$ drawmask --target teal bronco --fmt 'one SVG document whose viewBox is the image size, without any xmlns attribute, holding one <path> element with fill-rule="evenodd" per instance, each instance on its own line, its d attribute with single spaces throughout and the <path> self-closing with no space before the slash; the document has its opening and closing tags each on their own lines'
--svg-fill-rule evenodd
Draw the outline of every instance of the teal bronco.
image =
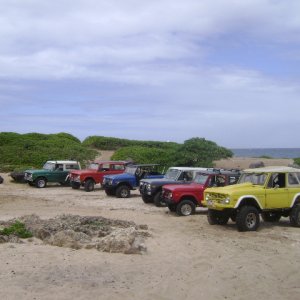
<svg viewBox="0 0 300 300">
<path fill-rule="evenodd" d="M 26 170 L 25 173 L 24 178 L 27 183 L 32 186 L 36 186 L 38 188 L 43 188 L 47 186 L 47 183 L 59 183 L 62 185 L 69 185 L 69 172 L 72 170 L 77 170 L 81 169 L 80 162 L 69 160 L 71 161 L 63 160 L 60 161 L 47 161 L 44 165 L 42 169 L 38 170 Z"/>
</svg>

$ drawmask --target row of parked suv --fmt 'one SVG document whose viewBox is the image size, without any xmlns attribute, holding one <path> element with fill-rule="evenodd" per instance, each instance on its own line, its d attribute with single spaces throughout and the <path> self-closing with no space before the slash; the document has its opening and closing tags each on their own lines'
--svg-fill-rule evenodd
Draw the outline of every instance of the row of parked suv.
<svg viewBox="0 0 300 300">
<path fill-rule="evenodd" d="M 230 219 L 236 223 L 238 230 L 243 231 L 256 231 L 260 224 L 260 214 L 265 222 L 274 222 L 279 220 L 282 216 L 289 217 L 292 226 L 300 227 L 300 169 L 287 167 L 268 167 L 243 170 L 242 174 L 237 170 L 178 167 L 171 167 L 164 175 L 157 171 L 157 164 L 134 164 L 124 161 L 94 162 L 85 170 L 81 170 L 79 163 L 74 161 L 48 161 L 44 166 L 43 170 L 26 170 L 24 178 L 29 184 L 41 188 L 46 186 L 48 182 L 58 182 L 63 185 L 70 184 L 74 190 L 82 187 L 88 192 L 94 189 L 95 184 L 101 184 L 107 195 L 122 198 L 129 198 L 131 190 L 139 189 L 142 199 L 146 203 L 153 203 L 157 206 L 167 206 L 170 210 L 182 216 L 194 214 L 197 206 L 204 206 L 208 208 L 208 222 L 212 225 L 225 225 Z"/>
</svg>

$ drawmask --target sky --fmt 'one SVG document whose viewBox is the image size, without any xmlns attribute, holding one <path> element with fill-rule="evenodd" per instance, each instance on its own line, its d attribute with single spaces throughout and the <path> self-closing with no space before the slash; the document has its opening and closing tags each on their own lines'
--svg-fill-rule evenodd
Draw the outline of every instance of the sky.
<svg viewBox="0 0 300 300">
<path fill-rule="evenodd" d="M 82 140 L 92 135 L 133 139 L 182 142 L 193 137 L 201 137 L 228 148 L 300 147 L 299 133 L 300 123 L 300 0 L 95 0 L 0 0 L 0 132 L 26 133 L 30 132 L 49 133 L 67 132 Z"/>
</svg>

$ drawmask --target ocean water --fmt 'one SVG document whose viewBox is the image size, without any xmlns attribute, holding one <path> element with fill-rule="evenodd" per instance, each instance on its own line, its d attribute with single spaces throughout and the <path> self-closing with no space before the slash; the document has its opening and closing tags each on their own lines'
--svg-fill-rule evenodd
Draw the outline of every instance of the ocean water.
<svg viewBox="0 0 300 300">
<path fill-rule="evenodd" d="M 230 149 L 233 153 L 235 157 L 258 157 L 267 156 L 273 158 L 291 158 L 289 159 L 295 158 L 299 158 L 300 156 L 300 148 L 253 148 L 245 149 L 247 148 L 243 149 Z"/>
</svg>

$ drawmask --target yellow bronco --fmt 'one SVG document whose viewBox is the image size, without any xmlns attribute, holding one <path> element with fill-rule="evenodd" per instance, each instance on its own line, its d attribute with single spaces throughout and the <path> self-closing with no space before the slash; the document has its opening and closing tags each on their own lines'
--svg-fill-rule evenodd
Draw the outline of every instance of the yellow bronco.
<svg viewBox="0 0 300 300">
<path fill-rule="evenodd" d="M 217 224 L 222 225 L 227 224 L 229 218 L 235 222 L 239 231 L 256 231 L 260 224 L 260 213 L 263 220 L 267 222 L 277 222 L 282 216 L 289 217 L 291 226 L 300 227 L 300 169 L 281 166 L 276 166 L 272 167 L 267 167 L 244 170 L 237 184 L 224 187 L 212 188 L 205 189 L 204 201 L 209 210 L 207 216 L 209 224 L 213 225 Z"/>
</svg>

